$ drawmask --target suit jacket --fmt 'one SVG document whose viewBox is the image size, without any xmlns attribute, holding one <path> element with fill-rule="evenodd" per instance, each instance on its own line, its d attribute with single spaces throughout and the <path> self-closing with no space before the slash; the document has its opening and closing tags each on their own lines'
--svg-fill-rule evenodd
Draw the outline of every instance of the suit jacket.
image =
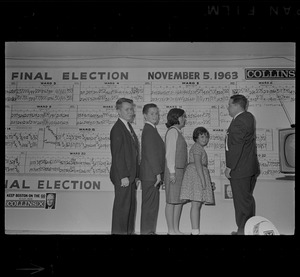
<svg viewBox="0 0 300 277">
<path fill-rule="evenodd" d="M 119 118 L 112 128 L 110 134 L 110 144 L 112 159 L 110 173 L 110 179 L 114 185 L 121 184 L 121 179 L 128 177 L 131 184 L 138 176 L 139 166 L 138 164 L 139 150 L 138 140 L 135 134 L 136 141 L 132 138 L 131 134 L 126 127 L 122 121 Z"/>
<path fill-rule="evenodd" d="M 257 157 L 256 144 L 255 121 L 254 116 L 249 112 L 245 111 L 237 116 L 231 123 L 228 129 L 227 134 L 228 151 L 225 151 L 226 157 L 226 166 L 231 169 L 230 174 L 232 178 L 239 178 L 248 177 L 259 173 L 259 166 Z"/>
<path fill-rule="evenodd" d="M 163 174 L 165 165 L 165 146 L 164 142 L 161 137 L 157 131 L 154 127 L 147 123 L 146 123 L 143 129 L 142 134 L 142 144 L 141 159 L 140 172 L 139 176 L 140 180 L 149 181 L 156 181 L 156 176 L 159 174 Z M 163 181 L 163 175 L 162 178 Z"/>
</svg>

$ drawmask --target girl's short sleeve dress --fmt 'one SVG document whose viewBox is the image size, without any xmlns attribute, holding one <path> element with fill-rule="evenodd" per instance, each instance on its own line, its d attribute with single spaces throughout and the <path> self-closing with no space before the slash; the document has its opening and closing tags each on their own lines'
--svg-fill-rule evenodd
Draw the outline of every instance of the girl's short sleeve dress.
<svg viewBox="0 0 300 277">
<path fill-rule="evenodd" d="M 191 201 L 199 201 L 209 205 L 214 203 L 214 197 L 212 188 L 211 183 L 210 174 L 208 168 L 208 159 L 207 154 L 203 147 L 199 143 L 195 143 L 191 148 L 189 152 L 189 163 L 187 167 L 183 178 L 180 196 L 180 200 Z M 201 159 L 201 164 L 202 164 L 205 182 L 205 188 L 202 188 L 202 184 L 195 167 L 194 155 L 200 155 Z"/>
</svg>

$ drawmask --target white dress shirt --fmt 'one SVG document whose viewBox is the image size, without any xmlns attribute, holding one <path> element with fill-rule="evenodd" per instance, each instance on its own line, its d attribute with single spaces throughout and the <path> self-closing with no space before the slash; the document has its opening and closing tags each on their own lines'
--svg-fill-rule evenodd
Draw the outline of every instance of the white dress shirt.
<svg viewBox="0 0 300 277">
<path fill-rule="evenodd" d="M 128 125 L 128 121 L 124 120 L 124 119 L 119 117 L 119 118 L 124 124 L 128 131 L 131 133 L 131 131 Z"/>
</svg>

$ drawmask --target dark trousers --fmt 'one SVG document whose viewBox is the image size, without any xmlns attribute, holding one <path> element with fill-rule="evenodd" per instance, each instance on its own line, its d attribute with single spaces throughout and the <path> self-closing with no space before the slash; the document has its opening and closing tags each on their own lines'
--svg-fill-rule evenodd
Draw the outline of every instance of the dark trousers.
<svg viewBox="0 0 300 277">
<path fill-rule="evenodd" d="M 142 181 L 142 196 L 141 217 L 141 234 L 149 234 L 154 233 L 156 232 L 156 228 L 159 208 L 159 186 L 155 187 L 154 186 L 154 185 L 156 181 Z"/>
<path fill-rule="evenodd" d="M 136 185 L 134 181 L 127 187 L 121 187 L 120 184 L 114 185 L 115 191 L 115 196 L 113 205 L 112 220 L 112 227 L 111 234 L 134 234 L 135 230 L 136 203 Z"/>
<path fill-rule="evenodd" d="M 251 177 L 239 178 L 231 178 L 230 181 L 232 190 L 234 207 L 235 209 L 235 215 L 236 223 L 238 227 L 238 234 L 244 234 L 244 228 L 246 223 L 248 219 L 255 215 L 255 200 L 253 196 L 253 193 L 256 182 L 257 176 L 249 176 Z"/>
</svg>

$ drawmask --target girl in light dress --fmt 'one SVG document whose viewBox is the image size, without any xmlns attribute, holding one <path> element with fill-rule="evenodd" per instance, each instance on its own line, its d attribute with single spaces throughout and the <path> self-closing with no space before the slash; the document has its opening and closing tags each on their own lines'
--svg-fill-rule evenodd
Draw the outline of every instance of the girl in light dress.
<svg viewBox="0 0 300 277">
<path fill-rule="evenodd" d="M 184 234 L 179 230 L 179 226 L 183 203 L 185 202 L 180 200 L 180 196 L 182 181 L 187 163 L 187 144 L 182 133 L 182 128 L 184 128 L 186 121 L 186 115 L 184 110 L 177 108 L 173 108 L 168 113 L 166 126 L 168 130 L 165 137 L 166 155 L 166 159 L 164 177 L 166 200 L 165 214 L 168 228 L 168 234 L 173 235 L 180 235 Z"/>
<path fill-rule="evenodd" d="M 193 132 L 193 137 L 194 143 L 189 152 L 189 163 L 186 168 L 182 183 L 181 191 L 180 195 L 180 199 L 187 202 L 191 202 L 190 219 L 191 219 L 192 233 L 194 235 L 200 234 L 200 213 L 203 203 L 207 205 L 214 205 L 214 196 L 213 191 L 215 188 L 215 184 L 211 182 L 210 174 L 208 168 L 208 159 L 207 154 L 204 148 L 209 142 L 209 132 L 203 127 L 197 127 Z"/>
</svg>

